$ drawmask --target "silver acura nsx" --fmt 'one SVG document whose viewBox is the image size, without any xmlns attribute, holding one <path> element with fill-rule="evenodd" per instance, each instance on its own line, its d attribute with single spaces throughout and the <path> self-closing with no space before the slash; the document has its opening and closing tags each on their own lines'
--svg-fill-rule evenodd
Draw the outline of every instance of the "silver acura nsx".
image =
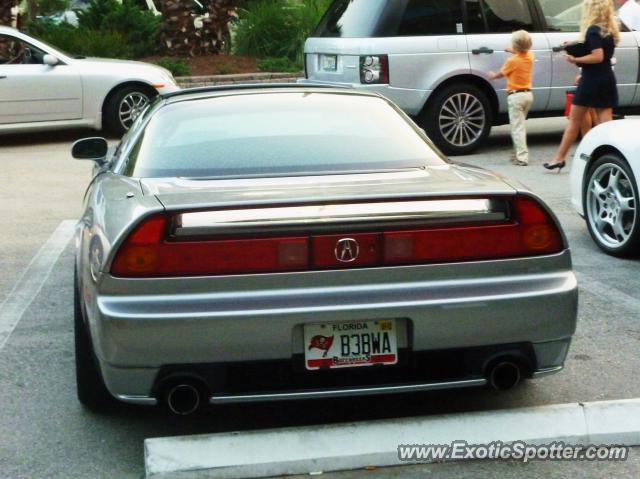
<svg viewBox="0 0 640 479">
<path fill-rule="evenodd" d="M 439 153 L 425 135 L 399 108 L 378 95 L 320 86 L 270 85 L 191 90 L 162 95 L 147 108 L 112 153 L 102 138 L 83 139 L 73 146 L 74 158 L 95 160 L 94 176 L 85 195 L 84 211 L 76 234 L 75 319 L 77 385 L 80 402 L 96 411 L 118 401 L 142 405 L 164 404 L 176 414 L 188 414 L 205 405 L 411 392 L 487 385 L 505 390 L 521 381 L 561 371 L 576 324 L 578 291 L 567 241 L 555 216 L 536 195 L 519 185 L 481 169 L 454 165 Z"/>
</svg>

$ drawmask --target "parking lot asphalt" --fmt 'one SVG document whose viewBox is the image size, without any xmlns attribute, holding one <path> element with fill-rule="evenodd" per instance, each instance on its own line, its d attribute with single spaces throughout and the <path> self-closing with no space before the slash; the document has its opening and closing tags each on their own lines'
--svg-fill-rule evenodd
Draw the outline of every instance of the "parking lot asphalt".
<svg viewBox="0 0 640 479">
<path fill-rule="evenodd" d="M 575 214 L 569 202 L 569 175 L 545 172 L 541 165 L 550 159 L 564 127 L 564 119 L 529 121 L 531 165 L 524 168 L 509 164 L 510 143 L 506 127 L 496 128 L 488 145 L 476 154 L 454 160 L 488 168 L 524 183 L 544 198 L 561 220 L 569 239 L 581 288 L 579 325 L 564 372 L 554 376 L 526 383 L 512 391 L 498 393 L 484 389 L 341 400 L 219 407 L 201 416 L 184 419 L 169 418 L 159 411 L 124 407 L 102 417 L 84 411 L 75 398 L 72 314 L 72 243 L 57 259 L 49 276 L 42 278 L 42 288 L 32 299 L 0 354 L 0 478 L 69 478 L 100 477 L 139 478 L 143 476 L 142 440 L 152 437 L 387 418 L 562 403 L 640 397 L 637 369 L 640 364 L 640 291 L 637 287 L 640 261 L 610 258 L 599 251 L 589 238 L 584 221 Z M 0 289 L 0 309 L 12 295 L 12 291 L 33 258 L 62 221 L 78 218 L 91 164 L 70 159 L 70 143 L 88 132 L 56 134 L 0 137 Z M 538 463 L 527 465 L 490 462 L 420 466 L 370 471 L 366 477 L 554 477 L 640 477 L 639 450 L 625 463 Z M 362 477 L 363 471 L 325 476 L 338 479 Z"/>
</svg>

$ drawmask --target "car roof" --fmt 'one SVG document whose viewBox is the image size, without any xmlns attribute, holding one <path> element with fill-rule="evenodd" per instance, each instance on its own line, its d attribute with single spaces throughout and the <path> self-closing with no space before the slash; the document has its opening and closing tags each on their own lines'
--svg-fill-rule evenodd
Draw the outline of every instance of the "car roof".
<svg viewBox="0 0 640 479">
<path fill-rule="evenodd" d="M 15 28 L 3 25 L 0 25 L 0 33 L 4 33 L 11 34 L 19 33 L 20 32 L 16 29 Z"/>
<path fill-rule="evenodd" d="M 320 84 L 265 83 L 261 84 L 238 84 L 185 89 L 161 95 L 169 103 L 174 103 L 226 96 L 240 94 L 244 94 L 304 93 L 342 94 L 345 95 L 363 97 L 369 97 L 383 99 L 378 93 L 358 91 L 347 87 L 339 87 Z"/>
</svg>

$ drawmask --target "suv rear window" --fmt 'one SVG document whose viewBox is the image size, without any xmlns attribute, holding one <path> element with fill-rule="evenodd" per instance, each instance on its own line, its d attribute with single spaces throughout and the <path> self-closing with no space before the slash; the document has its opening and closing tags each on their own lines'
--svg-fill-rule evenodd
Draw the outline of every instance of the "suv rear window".
<svg viewBox="0 0 640 479">
<path fill-rule="evenodd" d="M 351 38 L 456 34 L 463 33 L 462 27 L 463 23 L 462 2 L 457 0 L 334 0 L 312 36 L 317 37 L 334 37 Z"/>
</svg>

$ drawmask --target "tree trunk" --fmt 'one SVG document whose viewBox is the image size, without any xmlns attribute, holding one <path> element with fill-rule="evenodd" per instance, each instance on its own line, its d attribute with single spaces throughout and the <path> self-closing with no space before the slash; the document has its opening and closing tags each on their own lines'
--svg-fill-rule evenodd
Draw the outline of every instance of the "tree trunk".
<svg viewBox="0 0 640 479">
<path fill-rule="evenodd" d="M 234 0 L 217 0 L 201 1 L 205 6 L 205 11 L 196 11 L 194 0 L 163 0 L 155 3 L 163 15 L 164 23 L 160 36 L 163 48 L 173 55 L 184 55 L 195 56 L 217 54 L 222 50 L 224 40 L 229 29 L 229 22 L 237 16 Z"/>
<path fill-rule="evenodd" d="M 27 11 L 28 19 L 31 21 L 35 20 L 37 15 L 38 15 L 38 7 L 37 0 L 27 0 Z"/>
<path fill-rule="evenodd" d="M 12 26 L 12 14 L 11 9 L 16 6 L 17 2 L 16 0 L 0 0 L 0 25 Z"/>
</svg>

